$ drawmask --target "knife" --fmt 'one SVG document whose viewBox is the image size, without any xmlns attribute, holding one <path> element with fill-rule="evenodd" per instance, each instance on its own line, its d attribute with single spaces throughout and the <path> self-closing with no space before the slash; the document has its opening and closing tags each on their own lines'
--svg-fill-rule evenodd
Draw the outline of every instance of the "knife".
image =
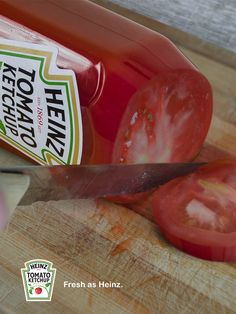
<svg viewBox="0 0 236 314">
<path fill-rule="evenodd" d="M 120 195 L 136 193 L 152 189 L 178 176 L 189 174 L 206 163 L 165 163 L 143 164 L 111 164 L 89 165 L 85 165 L 35 166 L 22 166 L 7 168 L 0 168 L 0 189 L 11 199 L 17 190 L 20 180 L 23 182 L 24 188 L 21 197 L 19 196 L 17 202 L 20 201 L 20 205 L 28 205 L 38 201 L 60 200 L 84 198 L 93 198 L 111 195 Z"/>
</svg>

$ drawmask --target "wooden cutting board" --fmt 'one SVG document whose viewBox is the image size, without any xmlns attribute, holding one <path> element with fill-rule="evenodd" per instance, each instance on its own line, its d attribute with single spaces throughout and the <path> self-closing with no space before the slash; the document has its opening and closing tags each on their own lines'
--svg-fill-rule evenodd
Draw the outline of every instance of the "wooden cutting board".
<svg viewBox="0 0 236 314">
<path fill-rule="evenodd" d="M 150 209 L 137 209 L 140 213 L 104 201 L 82 200 L 40 203 L 25 207 L 19 206 L 15 211 L 7 228 L 0 235 L 0 313 L 113 313 L 133 313 L 137 314 L 152 313 L 236 313 L 236 265 L 232 264 L 207 262 L 187 255 L 175 249 L 163 239 L 152 219 Z M 198 158 L 200 160 L 212 160 L 226 156 L 236 156 L 236 72 L 235 68 L 224 65 L 200 54 L 185 48 L 182 41 L 181 49 L 208 78 L 214 88 L 214 116 L 206 142 Z M 52 302 L 26 302 L 23 289 L 20 271 L 26 261 L 37 258 L 46 259 L 52 262 L 57 271 Z M 123 288 L 64 288 L 64 281 L 89 283 L 90 282 L 119 282 Z M 16 157 L 0 149 L 0 164 L 8 165 L 26 163 Z M 142 17 L 135 16 L 136 20 L 143 21 Z"/>
</svg>

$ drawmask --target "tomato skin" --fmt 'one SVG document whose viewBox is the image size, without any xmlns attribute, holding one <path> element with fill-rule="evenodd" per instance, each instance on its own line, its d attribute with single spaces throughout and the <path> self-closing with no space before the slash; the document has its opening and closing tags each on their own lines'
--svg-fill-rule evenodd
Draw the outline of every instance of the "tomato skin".
<svg viewBox="0 0 236 314">
<path fill-rule="evenodd" d="M 174 246 L 183 251 L 196 257 L 208 260 L 219 261 L 225 261 L 229 262 L 236 261 L 236 230 L 234 221 L 234 230 L 221 232 L 212 228 L 204 228 L 201 226 L 192 226 L 185 223 L 181 220 L 181 213 L 185 207 L 186 200 L 191 199 L 196 191 L 194 184 L 200 180 L 213 180 L 218 179 L 224 182 L 233 175 L 236 175 L 236 160 L 221 160 L 223 161 L 213 162 L 205 166 L 201 167 L 193 174 L 187 176 L 174 179 L 161 187 L 153 194 L 152 203 L 152 208 L 155 219 L 162 233 Z M 233 217 L 236 221 L 236 206 L 235 204 Z M 198 194 L 204 198 L 206 198 L 206 192 Z M 220 212 L 224 214 L 223 208 Z M 217 209 L 217 205 L 214 209 Z"/>
<path fill-rule="evenodd" d="M 193 243 L 185 239 L 181 239 L 175 236 L 164 229 L 160 227 L 160 230 L 167 240 L 177 248 L 182 251 L 189 254 L 202 259 L 214 261 L 225 262 L 235 262 L 236 260 L 236 247 L 235 240 L 236 242 L 236 237 L 235 235 L 234 243 L 233 245 L 225 246 L 221 245 L 223 246 L 217 245 L 219 246 L 204 245 L 200 245 L 196 243 Z"/>
</svg>

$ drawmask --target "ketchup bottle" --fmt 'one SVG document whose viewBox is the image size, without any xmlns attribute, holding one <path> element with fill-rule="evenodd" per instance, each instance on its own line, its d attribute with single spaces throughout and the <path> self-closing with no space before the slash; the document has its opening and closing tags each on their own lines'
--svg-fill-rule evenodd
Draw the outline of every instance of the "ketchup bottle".
<svg viewBox="0 0 236 314">
<path fill-rule="evenodd" d="M 5 54 L 0 54 L 0 75 L 1 86 L 0 123 L 0 145 L 36 162 L 43 164 L 108 163 L 129 163 L 189 161 L 197 154 L 206 136 L 210 123 L 212 112 L 212 97 L 211 88 L 207 80 L 195 67 L 168 39 L 157 33 L 96 5 L 88 1 L 73 1 L 61 0 L 49 1 L 1 0 L 0 35 L 0 47 Z M 58 56 L 53 51 L 50 64 L 44 60 L 42 74 L 48 64 L 49 73 L 54 70 L 53 57 L 60 73 L 71 76 L 75 86 L 75 92 L 78 99 L 70 123 L 65 120 L 61 95 L 65 92 L 55 90 L 51 76 L 42 90 L 43 96 L 38 96 L 39 90 L 35 71 L 24 67 L 33 60 L 29 58 L 31 48 L 34 54 L 34 61 L 38 58 L 36 51 L 41 49 L 41 60 L 48 50 L 58 51 Z M 14 57 L 13 50 L 17 50 L 17 66 L 10 64 Z M 9 52 L 12 59 L 7 59 Z M 77 109 L 77 117 L 73 116 Z M 44 139 L 39 135 L 44 133 Z M 75 73 L 74 78 L 71 71 Z"/>
</svg>

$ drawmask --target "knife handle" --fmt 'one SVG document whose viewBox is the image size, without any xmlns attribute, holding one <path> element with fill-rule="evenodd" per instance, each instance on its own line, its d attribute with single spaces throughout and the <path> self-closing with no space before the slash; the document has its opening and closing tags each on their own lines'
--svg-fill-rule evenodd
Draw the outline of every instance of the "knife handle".
<svg viewBox="0 0 236 314">
<path fill-rule="evenodd" d="M 0 173 L 0 228 L 2 228 L 10 218 L 18 204 L 27 190 L 29 186 L 30 182 L 30 178 L 28 175 L 22 174 L 4 173 Z"/>
</svg>

